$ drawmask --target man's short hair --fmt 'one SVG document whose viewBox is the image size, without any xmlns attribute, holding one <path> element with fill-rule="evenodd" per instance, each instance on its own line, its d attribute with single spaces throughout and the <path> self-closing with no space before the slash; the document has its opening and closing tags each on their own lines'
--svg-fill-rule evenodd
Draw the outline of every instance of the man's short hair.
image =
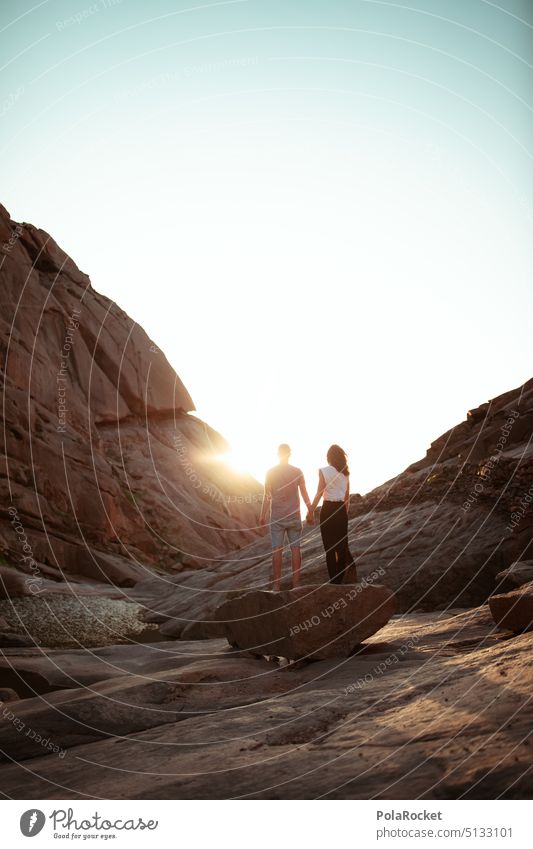
<svg viewBox="0 0 533 849">
<path fill-rule="evenodd" d="M 285 443 L 283 443 L 279 445 L 278 450 L 278 455 L 289 455 L 291 452 L 290 446 Z"/>
</svg>

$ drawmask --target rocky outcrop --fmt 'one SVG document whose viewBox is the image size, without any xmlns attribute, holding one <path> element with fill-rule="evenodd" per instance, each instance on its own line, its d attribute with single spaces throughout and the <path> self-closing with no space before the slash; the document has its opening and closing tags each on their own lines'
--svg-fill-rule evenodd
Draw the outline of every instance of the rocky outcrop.
<svg viewBox="0 0 533 849">
<path fill-rule="evenodd" d="M 237 798 L 280 799 L 370 799 L 531 798 L 533 787 L 530 747 L 532 690 L 530 669 L 533 632 L 507 639 L 499 634 L 487 608 L 397 616 L 350 657 L 287 665 L 236 656 L 223 640 L 201 643 L 161 643 L 143 647 L 123 646 L 99 656 L 99 662 L 118 673 L 104 681 L 8 703 L 0 707 L 0 747 L 6 759 L 0 766 L 2 793 L 14 799 L 218 799 Z M 68 653 L 71 680 L 87 668 L 82 654 Z M 49 652 L 49 668 L 66 663 L 65 652 Z M 8 656 L 18 663 L 14 649 Z M 161 672 L 161 656 L 167 664 Z"/>
<path fill-rule="evenodd" d="M 515 590 L 504 594 L 493 595 L 489 600 L 490 609 L 494 620 L 500 628 L 517 633 L 533 628 L 533 580 Z"/>
<path fill-rule="evenodd" d="M 0 526 L 0 552 L 5 560 L 34 581 L 75 576 L 129 587 L 153 570 L 172 572 L 203 565 L 209 559 L 254 541 L 260 486 L 251 478 L 233 473 L 215 458 L 226 443 L 214 430 L 194 416 L 192 398 L 160 350 L 118 306 L 92 288 L 89 279 L 46 233 L 28 224 L 13 223 L 5 209 L 0 206 L 0 268 L 2 296 L 0 327 L 0 356 L 4 377 L 5 426 L 0 491 L 5 509 Z"/>
<path fill-rule="evenodd" d="M 227 601 L 217 609 L 216 616 L 230 645 L 260 655 L 277 655 L 288 659 L 348 657 L 356 647 L 383 627 L 395 612 L 394 594 L 385 587 L 377 585 L 329 585 L 307 586 L 281 592 L 255 591 Z"/>
<path fill-rule="evenodd" d="M 15 690 L 8 688 L 0 688 L 0 705 L 6 702 L 10 702 L 18 700 L 18 696 Z"/>
</svg>

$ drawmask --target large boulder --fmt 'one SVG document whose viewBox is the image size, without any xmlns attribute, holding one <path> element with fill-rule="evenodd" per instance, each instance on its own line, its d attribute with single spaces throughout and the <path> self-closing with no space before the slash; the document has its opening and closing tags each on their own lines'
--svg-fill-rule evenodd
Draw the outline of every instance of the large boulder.
<svg viewBox="0 0 533 849">
<path fill-rule="evenodd" d="M 394 592 L 383 586 L 363 584 L 345 585 L 327 585 L 307 586 L 279 592 L 257 590 L 227 601 L 216 610 L 216 618 L 222 624 L 225 635 L 231 645 L 261 655 L 275 655 L 293 659 L 311 658 L 348 657 L 354 648 L 385 625 L 395 612 Z"/>
<path fill-rule="evenodd" d="M 508 593 L 492 596 L 489 600 L 490 609 L 495 622 L 501 628 L 510 630 L 516 633 L 532 629 L 533 625 L 533 580 L 517 589 Z"/>
</svg>

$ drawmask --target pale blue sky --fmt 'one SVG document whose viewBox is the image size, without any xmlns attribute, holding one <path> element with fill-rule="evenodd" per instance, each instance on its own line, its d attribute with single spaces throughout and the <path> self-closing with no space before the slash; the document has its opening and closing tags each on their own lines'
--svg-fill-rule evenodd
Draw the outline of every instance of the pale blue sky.
<svg viewBox="0 0 533 849">
<path fill-rule="evenodd" d="M 280 440 L 294 443 L 294 460 L 313 476 L 330 441 L 339 441 L 350 453 L 354 490 L 367 491 L 422 455 L 432 439 L 464 417 L 467 409 L 531 377 L 533 183 L 532 178 L 533 4 L 514 0 L 415 0 L 411 2 L 259 0 L 226 3 L 118 2 L 4 2 L 0 4 L 2 193 L 0 199 L 13 215 L 48 230 L 90 276 L 95 288 L 117 301 L 161 346 L 191 392 L 200 414 L 233 442 L 236 460 L 260 476 Z"/>
</svg>

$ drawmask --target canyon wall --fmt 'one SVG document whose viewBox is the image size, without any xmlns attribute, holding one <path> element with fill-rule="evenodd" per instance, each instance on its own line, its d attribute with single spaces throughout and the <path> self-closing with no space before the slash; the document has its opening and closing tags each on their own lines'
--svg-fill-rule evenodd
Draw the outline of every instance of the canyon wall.
<svg viewBox="0 0 533 849">
<path fill-rule="evenodd" d="M 47 233 L 28 224 L 17 224 L 0 206 L 0 272 L 2 299 L 0 328 L 3 393 L 0 548 L 4 563 L 15 565 L 30 578 L 93 580 L 128 586 L 154 571 L 175 572 L 185 568 L 198 568 L 213 557 L 237 549 L 255 539 L 261 488 L 253 478 L 234 473 L 216 457 L 226 445 L 221 435 L 195 416 L 191 396 L 164 356 L 139 325 L 110 300 L 94 290 L 89 279 Z"/>
</svg>

